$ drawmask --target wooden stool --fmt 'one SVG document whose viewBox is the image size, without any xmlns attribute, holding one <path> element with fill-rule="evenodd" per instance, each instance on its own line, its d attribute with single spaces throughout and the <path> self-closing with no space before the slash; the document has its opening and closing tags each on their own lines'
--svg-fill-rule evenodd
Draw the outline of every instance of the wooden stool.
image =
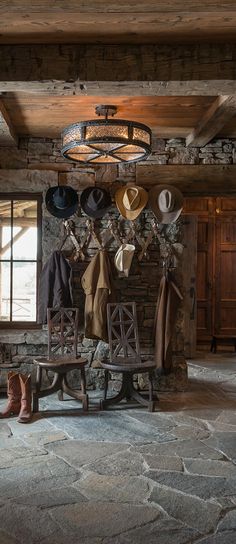
<svg viewBox="0 0 236 544">
<path fill-rule="evenodd" d="M 159 400 L 156 395 L 154 399 L 152 379 L 154 370 L 156 365 L 148 362 L 144 362 L 141 367 L 138 365 L 128 365 L 124 366 L 104 363 L 102 365 L 105 370 L 105 382 L 104 399 L 100 401 L 100 409 L 106 409 L 110 405 L 118 403 L 123 399 L 129 400 L 133 399 L 147 407 L 151 413 L 155 410 L 155 400 Z M 109 371 L 123 374 L 122 375 L 122 381 L 121 388 L 118 394 L 110 398 L 106 398 L 107 394 L 109 377 Z M 148 397 L 146 397 L 142 394 L 134 387 L 133 378 L 134 374 L 143 373 L 148 371 L 149 381 L 149 386 Z"/>
<path fill-rule="evenodd" d="M 133 399 L 145 406 L 147 406 L 150 412 L 155 411 L 155 400 L 159 400 L 156 394 L 154 399 L 152 378 L 157 365 L 152 361 L 141 361 L 137 324 L 136 305 L 133 301 L 132 303 L 108 304 L 107 309 L 108 335 L 109 339 L 110 361 L 101 363 L 105 371 L 105 380 L 104 399 L 100 401 L 100 408 L 104 409 L 111 405 L 118 403 L 125 398 L 128 400 Z M 107 395 L 109 375 L 109 371 L 122 374 L 122 382 L 120 391 L 117 395 L 107 399 Z M 135 389 L 133 382 L 133 376 L 140 373 L 148 373 L 149 381 L 149 387 L 148 398 L 142 393 Z"/>
<path fill-rule="evenodd" d="M 86 387 L 85 366 L 88 360 L 77 357 L 78 329 L 78 308 L 59 308 L 61 309 L 48 308 L 47 312 L 48 332 L 48 357 L 36 357 L 33 362 L 37 365 L 36 380 L 36 389 L 33 395 L 33 412 L 39 411 L 39 399 L 48 396 L 57 391 L 59 400 L 63 400 L 63 393 L 67 394 L 73 398 L 82 401 L 83 410 L 88 411 L 88 396 L 86 392 Z M 67 373 L 75 369 L 80 371 L 81 381 L 81 390 L 73 389 L 69 386 L 67 378 Z M 43 368 L 48 375 L 48 371 L 52 371 L 54 375 L 52 383 L 49 387 L 42 389 L 42 376 Z"/>
<path fill-rule="evenodd" d="M 48 396 L 55 392 L 60 391 L 58 396 L 59 400 L 63 400 L 63 392 L 76 399 L 82 401 L 83 410 L 88 411 L 88 396 L 86 393 L 85 366 L 88 360 L 81 358 L 66 357 L 68 358 L 56 358 L 48 359 L 45 357 L 44 357 L 34 359 L 34 363 L 37 365 L 36 382 L 36 389 L 33 395 L 33 411 L 36 412 L 39 410 L 39 398 Z M 79 369 L 81 376 L 81 391 L 73 389 L 69 386 L 67 379 L 67 373 L 75 369 Z M 44 389 L 41 389 L 42 381 L 42 373 L 43 369 L 54 372 L 54 376 L 52 384 L 48 387 Z"/>
</svg>

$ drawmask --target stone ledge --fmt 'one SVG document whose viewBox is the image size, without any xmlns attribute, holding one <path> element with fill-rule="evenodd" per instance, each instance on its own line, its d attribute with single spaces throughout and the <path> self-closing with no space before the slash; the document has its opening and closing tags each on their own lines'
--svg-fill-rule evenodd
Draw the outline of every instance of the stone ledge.
<svg viewBox="0 0 236 544">
<path fill-rule="evenodd" d="M 42 329 L 31 330 L 19 329 L 12 330 L 6 329 L 2 329 L 0 332 L 0 343 L 5 344 L 47 344 L 47 331 Z"/>
</svg>

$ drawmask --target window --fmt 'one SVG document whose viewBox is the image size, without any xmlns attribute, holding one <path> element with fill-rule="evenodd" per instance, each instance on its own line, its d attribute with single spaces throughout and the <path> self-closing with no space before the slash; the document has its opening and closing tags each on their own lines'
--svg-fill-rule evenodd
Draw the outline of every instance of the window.
<svg viewBox="0 0 236 544">
<path fill-rule="evenodd" d="M 41 267 L 41 195 L 24 193 L 18 194 L 0 194 L 0 321 L 1 327 L 15 327 L 27 324 L 27 326 L 31 326 L 36 325 L 37 313 L 37 300 L 38 280 Z"/>
</svg>

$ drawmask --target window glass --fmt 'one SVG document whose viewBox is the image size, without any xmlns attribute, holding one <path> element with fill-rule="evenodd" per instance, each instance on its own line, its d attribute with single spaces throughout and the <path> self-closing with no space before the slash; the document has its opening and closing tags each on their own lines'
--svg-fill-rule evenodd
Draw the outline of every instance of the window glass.
<svg viewBox="0 0 236 544">
<path fill-rule="evenodd" d="M 13 250 L 13 260 L 37 260 L 37 201 L 25 201 L 19 200 L 13 202 Z"/>
<path fill-rule="evenodd" d="M 40 197 L 36 198 L 32 198 L 28 195 L 16 195 L 8 195 L 7 199 L 1 195 L 0 198 L 0 318 L 1 326 L 5 324 L 31 322 L 36 324 L 37 306 L 37 293 L 38 277 L 41 264 L 41 258 L 39 244 L 39 239 L 38 215 L 40 212 Z"/>
<path fill-rule="evenodd" d="M 13 281 L 12 304 L 12 321 L 36 321 L 36 279 L 37 275 L 36 264 L 35 262 L 13 262 Z"/>
<path fill-rule="evenodd" d="M 8 262 L 0 262 L 0 316 L 0 320 L 5 322 L 9 322 L 10 320 L 10 307 L 11 309 L 10 300 L 10 263 Z"/>
</svg>

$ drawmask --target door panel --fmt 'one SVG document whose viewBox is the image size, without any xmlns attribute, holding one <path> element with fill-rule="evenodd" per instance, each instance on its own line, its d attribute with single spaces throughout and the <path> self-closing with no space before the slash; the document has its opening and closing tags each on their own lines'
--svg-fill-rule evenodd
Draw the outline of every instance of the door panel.
<svg viewBox="0 0 236 544">
<path fill-rule="evenodd" d="M 213 285 L 212 281 L 213 273 L 213 219 L 207 216 L 203 217 L 200 215 L 198 218 L 198 234 L 197 257 L 197 307 L 198 311 L 197 330 L 197 335 L 198 339 L 208 338 L 212 333 L 212 289 Z"/>
<path fill-rule="evenodd" d="M 236 200 L 235 198 L 217 197 L 216 202 L 216 207 L 223 212 L 228 212 L 228 211 L 232 212 L 236 212 Z"/>
<path fill-rule="evenodd" d="M 224 215 L 219 214 L 216 219 L 216 275 L 215 279 L 216 285 L 215 312 L 215 334 L 228 336 L 232 336 L 236 335 L 236 249 L 236 215 Z M 231 206 L 227 203 L 227 207 L 231 209 L 236 208 L 236 199 L 232 199 Z M 226 203 L 223 202 L 224 208 Z"/>
<path fill-rule="evenodd" d="M 184 300 L 183 308 L 184 312 L 184 352 L 186 357 L 194 357 L 196 354 L 196 322 L 197 318 L 196 297 L 196 275 L 197 253 L 197 220 L 196 216 L 189 216 L 183 216 L 183 233 L 184 235 L 183 240 L 184 246 L 182 270 L 183 270 Z M 191 240 L 191 244 L 189 244 L 189 240 Z"/>
<path fill-rule="evenodd" d="M 195 197 L 186 199 L 184 208 L 186 212 L 195 214 L 198 220 L 197 263 L 197 341 L 208 341 L 212 335 L 236 336 L 236 198 L 222 197 Z"/>
</svg>

